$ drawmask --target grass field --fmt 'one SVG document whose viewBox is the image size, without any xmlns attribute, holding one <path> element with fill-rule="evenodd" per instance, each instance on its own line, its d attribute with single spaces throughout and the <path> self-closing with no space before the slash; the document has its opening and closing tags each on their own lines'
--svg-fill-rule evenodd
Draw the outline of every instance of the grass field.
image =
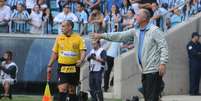
<svg viewBox="0 0 201 101">
<path fill-rule="evenodd" d="M 14 95 L 12 100 L 10 100 L 6 98 L 7 99 L 4 98 L 0 99 L 0 101 L 42 101 L 42 97 L 40 96 L 36 96 L 22 95 Z M 122 101 L 120 100 L 104 100 L 107 101 Z"/>
<path fill-rule="evenodd" d="M 41 99 L 43 98 L 40 96 L 33 96 L 19 95 L 14 96 L 16 95 L 14 95 L 12 100 L 10 100 L 6 98 L 4 98 L 0 99 L 0 101 L 43 101 Z"/>
</svg>

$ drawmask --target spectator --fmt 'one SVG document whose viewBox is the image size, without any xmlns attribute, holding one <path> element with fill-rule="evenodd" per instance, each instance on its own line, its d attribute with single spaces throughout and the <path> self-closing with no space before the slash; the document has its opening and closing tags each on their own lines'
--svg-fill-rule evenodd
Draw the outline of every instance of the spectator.
<svg viewBox="0 0 201 101">
<path fill-rule="evenodd" d="M 83 3 L 78 3 L 77 6 L 77 10 L 76 14 L 78 17 L 79 22 L 86 23 L 88 22 L 88 15 L 86 11 L 85 12 L 85 7 Z"/>
<path fill-rule="evenodd" d="M 113 78 L 114 80 L 113 76 L 111 80 L 110 79 L 111 75 L 112 77 L 111 72 L 112 71 L 114 64 L 114 59 L 120 55 L 120 43 L 116 42 L 111 42 L 107 41 L 105 49 L 107 52 L 107 69 L 105 69 L 104 78 L 104 85 L 103 87 L 105 92 L 108 92 L 109 86 L 112 85 L 113 85 Z"/>
<path fill-rule="evenodd" d="M 0 0 L 0 33 L 8 33 L 9 31 L 9 23 L 8 25 L 10 18 L 11 12 L 10 7 L 6 6 L 5 4 L 5 0 Z"/>
<path fill-rule="evenodd" d="M 51 34 L 52 33 L 53 23 L 53 17 L 51 12 L 49 8 L 45 8 L 43 11 L 42 19 L 43 23 L 43 27 L 41 28 L 45 28 L 43 30 L 44 32 L 42 33 L 47 34 Z"/>
<path fill-rule="evenodd" d="M 166 4 L 169 5 L 171 0 L 157 0 L 157 2 L 159 5 L 160 7 L 162 4 Z"/>
<path fill-rule="evenodd" d="M 43 34 L 43 30 L 42 25 L 43 21 L 42 23 L 42 12 L 40 10 L 40 6 L 39 5 L 35 5 L 33 9 L 31 14 L 30 15 L 30 25 L 31 23 L 30 33 L 35 34 Z"/>
<path fill-rule="evenodd" d="M 16 63 L 12 61 L 13 57 L 13 53 L 10 51 L 6 51 L 4 54 L 3 58 L 2 59 L 4 60 L 1 65 L 0 67 L 1 77 L 3 78 L 2 81 L 3 86 L 4 90 L 4 95 L 2 96 L 7 97 L 9 97 L 11 100 L 11 95 L 9 95 L 9 92 L 11 88 L 9 87 L 12 85 L 16 82 L 17 78 L 18 67 L 17 67 Z"/>
<path fill-rule="evenodd" d="M 107 12 L 107 6 L 106 2 L 108 1 L 104 0 L 101 0 L 100 3 L 100 9 L 101 13 L 106 14 Z"/>
<path fill-rule="evenodd" d="M 135 3 L 136 2 L 141 2 L 141 0 L 129 0 L 131 4 Z"/>
<path fill-rule="evenodd" d="M 67 0 L 56 0 L 57 6 L 58 7 L 60 12 L 62 12 L 62 11 L 64 4 L 68 3 L 67 2 Z"/>
<path fill-rule="evenodd" d="M 62 11 L 63 8 L 65 4 L 68 4 L 71 11 L 71 12 L 75 13 L 76 11 L 78 1 L 79 2 L 81 2 L 81 0 L 57 0 L 60 11 Z"/>
<path fill-rule="evenodd" d="M 88 6 L 85 6 L 89 9 L 87 9 L 89 13 L 90 12 L 93 10 L 91 9 L 98 8 L 101 0 L 84 0 L 84 3 Z"/>
<path fill-rule="evenodd" d="M 127 15 L 127 17 L 126 15 L 123 19 L 123 24 L 122 22 L 123 28 L 123 30 L 126 30 L 132 28 L 134 23 L 135 23 L 135 19 L 134 18 L 135 13 L 132 9 L 128 10 Z"/>
<path fill-rule="evenodd" d="M 113 0 L 106 0 L 106 4 L 107 8 L 106 13 L 105 11 L 106 14 L 111 11 L 112 6 L 113 2 Z"/>
<path fill-rule="evenodd" d="M 27 30 L 27 25 L 28 27 L 27 23 L 30 17 L 29 14 L 25 9 L 24 5 L 22 4 L 17 4 L 17 10 L 14 10 L 14 11 L 11 16 L 11 20 L 12 22 L 11 26 L 12 32 L 17 33 L 15 32 L 20 33 L 25 33 Z"/>
<path fill-rule="evenodd" d="M 64 6 L 64 5 L 68 3 L 68 0 L 57 0 L 58 5 L 60 13 L 61 11 L 62 13 L 62 10 Z"/>
<path fill-rule="evenodd" d="M 132 9 L 136 12 L 134 13 L 138 13 L 139 9 L 141 8 L 145 8 L 149 10 L 151 10 L 151 3 L 156 1 L 154 0 L 130 0 L 132 7 Z"/>
<path fill-rule="evenodd" d="M 158 3 L 152 3 L 152 10 L 154 13 L 153 17 L 151 19 L 152 23 L 157 26 L 161 28 L 162 30 L 166 30 L 166 19 L 168 18 L 167 14 L 168 12 L 165 8 L 161 7 L 160 9 Z"/>
<path fill-rule="evenodd" d="M 93 48 L 90 52 L 87 58 L 87 59 L 89 62 L 89 67 L 90 71 L 89 76 L 89 84 L 90 92 L 92 99 L 92 101 L 104 101 L 103 96 L 102 87 L 101 89 L 102 79 L 102 75 L 105 68 L 106 56 L 106 52 L 102 47 L 101 49 L 100 41 L 94 41 L 92 42 Z"/>
<path fill-rule="evenodd" d="M 78 19 L 76 15 L 70 11 L 70 8 L 68 4 L 65 4 L 63 8 L 63 12 L 59 13 L 54 19 L 54 23 L 59 24 L 58 33 L 58 34 L 62 34 L 61 31 L 61 26 L 60 25 L 62 21 L 67 20 L 72 20 L 74 22 L 78 22 Z"/>
<path fill-rule="evenodd" d="M 79 0 L 69 0 L 69 5 L 71 8 L 70 7 L 71 11 L 71 12 L 76 13 L 77 8 L 77 4 L 81 1 Z"/>
<path fill-rule="evenodd" d="M 27 0 L 25 1 L 26 7 L 26 8 L 29 14 L 30 14 L 33 8 L 36 4 L 36 0 Z"/>
<path fill-rule="evenodd" d="M 179 9 L 179 11 L 182 17 L 182 19 L 186 19 L 188 15 L 186 13 L 185 15 L 187 8 L 186 10 L 185 6 L 188 2 L 184 0 L 171 0 L 170 7 L 169 6 L 170 9 L 175 8 Z"/>
<path fill-rule="evenodd" d="M 191 0 L 189 3 L 190 8 L 189 15 L 190 16 L 195 15 L 197 13 L 198 9 L 197 6 L 198 8 L 198 4 L 197 0 Z"/>
<path fill-rule="evenodd" d="M 77 13 L 76 14 L 79 20 L 79 22 L 82 26 L 80 33 L 83 34 L 87 33 L 86 32 L 86 28 L 88 21 L 88 15 L 85 10 L 85 7 L 83 3 L 78 3 L 77 6 Z"/>
<path fill-rule="evenodd" d="M 110 32 L 114 32 L 120 30 L 120 24 L 119 24 L 122 20 L 121 21 L 121 17 L 118 7 L 114 4 L 113 3 L 111 11 L 104 19 L 103 26 L 105 27 L 107 23 L 107 31 Z"/>
<path fill-rule="evenodd" d="M 25 0 L 7 0 L 7 4 L 12 10 L 16 9 L 16 5 L 19 4 L 25 4 Z"/>
<path fill-rule="evenodd" d="M 189 83 L 190 92 L 189 90 L 190 95 L 200 95 L 199 90 L 199 86 L 201 75 L 201 64 L 200 66 L 201 60 L 201 45 L 199 41 L 200 36 L 197 32 L 193 32 L 195 33 L 192 33 L 192 38 L 190 42 L 188 43 L 186 48 L 187 48 L 189 60 L 189 74 L 190 72 L 189 77 L 190 75 L 189 79 L 190 78 L 189 82 L 190 84 Z"/>
<path fill-rule="evenodd" d="M 36 4 L 40 6 L 41 11 L 42 11 L 47 8 L 48 8 L 48 6 L 46 2 L 46 0 L 37 0 L 36 3 Z"/>
<path fill-rule="evenodd" d="M 199 0 L 197 1 L 198 5 L 198 12 L 200 12 L 201 10 L 201 0 Z"/>
<path fill-rule="evenodd" d="M 178 9 L 174 9 L 176 10 L 173 10 L 173 14 L 170 19 L 171 23 L 171 27 L 173 27 L 179 23 L 183 22 L 182 21 L 182 16 L 180 15 L 180 11 Z"/>
<path fill-rule="evenodd" d="M 170 2 L 169 8 L 173 8 L 179 6 L 179 10 L 182 10 L 185 5 L 185 0 L 170 0 L 171 4 Z"/>
<path fill-rule="evenodd" d="M 139 13 L 138 12 L 140 8 L 140 0 L 128 0 L 131 2 L 131 6 L 135 13 Z"/>
<path fill-rule="evenodd" d="M 122 16 L 127 14 L 128 10 L 131 9 L 132 9 L 131 4 L 129 0 L 123 0 L 123 1 L 122 5 L 120 9 L 120 13 Z"/>
<path fill-rule="evenodd" d="M 123 0 L 107 0 L 107 12 L 111 11 L 112 7 L 113 4 L 117 5 L 119 7 L 123 6 L 122 5 Z"/>
<path fill-rule="evenodd" d="M 154 14 L 151 20 L 153 24 L 159 27 L 160 27 L 160 23 L 159 25 L 160 21 L 160 20 L 162 16 L 161 12 L 162 13 L 161 11 L 160 11 L 158 3 L 152 3 L 152 10 L 154 13 Z"/>
<path fill-rule="evenodd" d="M 143 2 L 144 4 L 147 3 L 157 3 L 157 0 L 140 0 L 142 4 Z"/>
<path fill-rule="evenodd" d="M 104 17 L 101 13 L 99 9 L 95 8 L 96 9 L 93 9 L 89 17 L 89 20 L 88 20 L 91 25 L 92 26 L 87 26 L 90 27 L 91 27 L 92 30 L 96 32 L 100 32 L 103 26 L 103 23 L 102 25 Z"/>
<path fill-rule="evenodd" d="M 138 1 L 139 5 L 139 8 L 145 8 L 151 10 L 152 7 L 151 6 L 152 3 L 156 3 L 156 0 L 140 0 Z"/>
</svg>

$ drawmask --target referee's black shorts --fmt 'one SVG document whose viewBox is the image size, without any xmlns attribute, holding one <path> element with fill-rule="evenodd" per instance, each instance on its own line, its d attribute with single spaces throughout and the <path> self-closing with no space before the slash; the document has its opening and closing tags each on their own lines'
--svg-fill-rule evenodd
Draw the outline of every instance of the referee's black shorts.
<svg viewBox="0 0 201 101">
<path fill-rule="evenodd" d="M 62 84 L 66 83 L 77 86 L 79 84 L 80 74 L 80 67 L 76 67 L 76 64 L 67 65 L 65 64 L 58 64 L 58 84 Z M 62 73 L 61 71 L 61 67 L 64 66 L 75 66 L 76 68 L 76 73 Z"/>
</svg>

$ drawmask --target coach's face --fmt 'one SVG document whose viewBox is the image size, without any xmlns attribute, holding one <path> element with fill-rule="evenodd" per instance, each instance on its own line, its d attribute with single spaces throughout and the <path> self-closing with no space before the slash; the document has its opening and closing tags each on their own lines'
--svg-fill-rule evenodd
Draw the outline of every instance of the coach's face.
<svg viewBox="0 0 201 101">
<path fill-rule="evenodd" d="M 145 15 L 143 10 L 141 9 L 142 10 L 138 10 L 140 11 L 136 14 L 135 15 L 136 22 L 139 24 L 144 23 L 142 22 L 146 21 Z"/>
</svg>

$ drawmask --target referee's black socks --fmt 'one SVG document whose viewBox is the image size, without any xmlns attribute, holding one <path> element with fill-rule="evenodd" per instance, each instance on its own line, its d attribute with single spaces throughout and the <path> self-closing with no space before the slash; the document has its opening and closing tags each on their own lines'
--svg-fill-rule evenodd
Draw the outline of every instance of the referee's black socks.
<svg viewBox="0 0 201 101">
<path fill-rule="evenodd" d="M 68 94 L 65 92 L 60 92 L 58 97 L 58 101 L 68 101 L 68 97 L 67 99 L 68 95 L 67 97 Z"/>
<path fill-rule="evenodd" d="M 79 99 L 77 95 L 75 94 L 69 94 L 69 99 L 70 97 L 69 101 L 79 101 Z"/>
</svg>

